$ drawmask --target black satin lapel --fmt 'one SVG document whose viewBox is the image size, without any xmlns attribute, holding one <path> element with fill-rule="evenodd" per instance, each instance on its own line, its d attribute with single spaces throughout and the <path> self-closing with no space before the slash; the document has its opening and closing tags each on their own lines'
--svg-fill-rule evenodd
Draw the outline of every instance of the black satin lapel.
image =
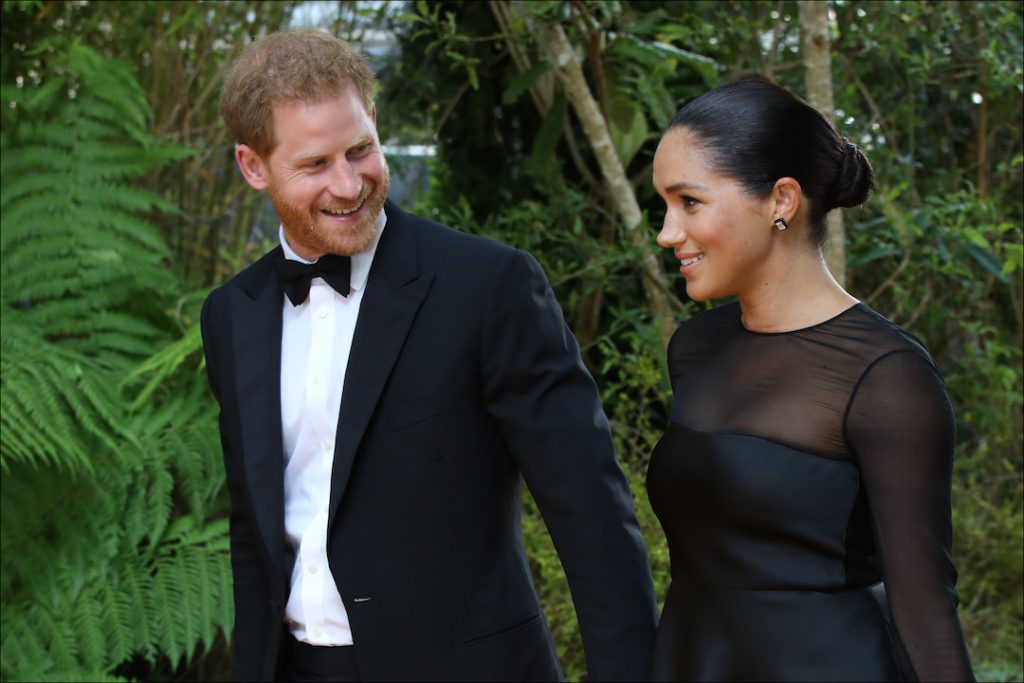
<svg viewBox="0 0 1024 683">
<path fill-rule="evenodd" d="M 279 575 L 284 571 L 284 465 L 280 402 L 280 374 L 283 295 L 276 283 L 260 288 L 254 299 L 239 290 L 232 308 L 239 417 L 242 430 L 243 458 L 249 495 L 261 537 Z"/>
<path fill-rule="evenodd" d="M 333 522 L 348 481 L 357 450 L 414 319 L 433 282 L 433 276 L 416 279 L 395 290 L 390 289 L 382 279 L 369 285 L 362 301 L 348 364 L 340 410 L 330 495 L 329 530 Z"/>
</svg>

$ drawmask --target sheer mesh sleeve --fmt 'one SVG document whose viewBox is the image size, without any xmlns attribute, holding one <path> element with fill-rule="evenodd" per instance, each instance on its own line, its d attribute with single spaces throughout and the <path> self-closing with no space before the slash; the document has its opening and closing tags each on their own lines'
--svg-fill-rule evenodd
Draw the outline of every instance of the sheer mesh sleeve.
<svg viewBox="0 0 1024 683">
<path fill-rule="evenodd" d="M 913 350 L 890 352 L 868 368 L 854 392 L 847 415 L 846 436 L 859 464 L 872 513 L 888 598 L 897 630 L 914 670 L 905 674 L 927 681 L 953 681 L 974 680 L 957 613 L 956 573 L 951 557 L 952 531 L 950 501 L 952 459 L 955 436 L 954 416 L 941 379 L 928 361 Z"/>
</svg>

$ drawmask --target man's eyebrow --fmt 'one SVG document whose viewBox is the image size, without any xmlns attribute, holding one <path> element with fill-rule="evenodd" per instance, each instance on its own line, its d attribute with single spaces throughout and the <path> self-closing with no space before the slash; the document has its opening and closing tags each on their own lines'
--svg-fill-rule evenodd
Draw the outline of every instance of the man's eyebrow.
<svg viewBox="0 0 1024 683">
<path fill-rule="evenodd" d="M 325 157 L 328 153 L 318 150 L 313 150 L 315 151 L 303 152 L 298 154 L 292 159 L 293 163 L 301 163 Z"/>
<path fill-rule="evenodd" d="M 297 153 L 292 159 L 292 163 L 299 164 L 329 156 L 328 152 L 321 150 L 312 150 L 312 151 Z M 353 149 L 368 144 L 372 142 L 372 137 L 368 136 L 358 140 L 348 148 Z"/>
<path fill-rule="evenodd" d="M 665 188 L 663 192 L 670 194 L 683 190 L 695 190 L 708 191 L 708 187 L 697 183 L 681 182 L 672 185 Z"/>
</svg>

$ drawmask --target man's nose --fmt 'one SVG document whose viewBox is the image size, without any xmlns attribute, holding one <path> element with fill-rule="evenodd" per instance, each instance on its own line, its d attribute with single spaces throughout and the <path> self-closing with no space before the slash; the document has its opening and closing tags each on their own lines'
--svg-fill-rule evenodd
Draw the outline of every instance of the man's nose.
<svg viewBox="0 0 1024 683">
<path fill-rule="evenodd" d="M 359 175 L 346 159 L 334 165 L 328 190 L 335 197 L 347 199 L 354 199 L 358 197 L 362 190 L 362 181 Z"/>
</svg>

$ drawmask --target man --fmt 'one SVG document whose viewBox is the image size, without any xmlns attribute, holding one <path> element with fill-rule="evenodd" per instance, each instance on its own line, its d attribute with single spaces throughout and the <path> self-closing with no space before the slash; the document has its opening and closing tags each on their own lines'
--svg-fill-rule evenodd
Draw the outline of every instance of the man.
<svg viewBox="0 0 1024 683">
<path fill-rule="evenodd" d="M 656 613 L 649 567 L 626 481 L 614 458 L 609 431 L 591 379 L 538 263 L 525 253 L 409 215 L 387 200 L 389 177 L 375 127 L 374 78 L 363 57 L 343 41 L 314 31 L 285 31 L 256 40 L 235 63 L 222 92 L 221 111 L 236 138 L 236 161 L 249 185 L 269 193 L 281 221 L 280 246 L 212 293 L 203 306 L 202 327 L 210 383 L 220 404 L 220 426 L 231 504 L 231 541 L 235 604 L 234 659 L 236 680 L 552 680 L 560 677 L 553 646 L 530 576 L 519 529 L 521 475 L 536 498 L 570 580 L 592 680 L 641 680 L 647 677 Z"/>
</svg>

